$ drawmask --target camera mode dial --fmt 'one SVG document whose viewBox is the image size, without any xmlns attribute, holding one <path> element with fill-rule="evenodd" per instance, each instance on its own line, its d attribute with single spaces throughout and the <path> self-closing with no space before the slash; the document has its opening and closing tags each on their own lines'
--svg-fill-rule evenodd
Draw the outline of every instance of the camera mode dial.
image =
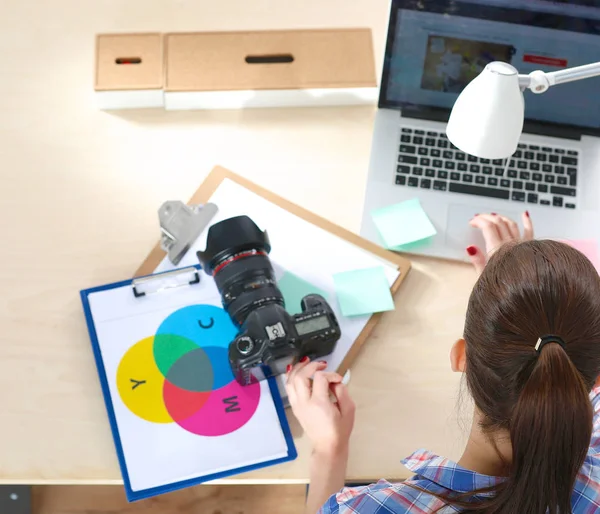
<svg viewBox="0 0 600 514">
<path fill-rule="evenodd" d="M 254 347 L 254 344 L 251 338 L 246 336 L 239 338 L 237 341 L 237 348 L 239 352 L 243 355 L 247 355 L 251 353 Z"/>
</svg>

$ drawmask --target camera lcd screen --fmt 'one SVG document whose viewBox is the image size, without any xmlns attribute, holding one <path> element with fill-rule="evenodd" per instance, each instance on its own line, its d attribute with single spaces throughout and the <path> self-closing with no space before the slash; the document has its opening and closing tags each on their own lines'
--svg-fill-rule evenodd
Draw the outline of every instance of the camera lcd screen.
<svg viewBox="0 0 600 514">
<path fill-rule="evenodd" d="M 295 325 L 298 335 L 301 336 L 305 335 L 309 333 L 325 329 L 331 327 L 327 316 L 318 316 L 320 317 L 313 318 L 300 322 Z"/>
</svg>

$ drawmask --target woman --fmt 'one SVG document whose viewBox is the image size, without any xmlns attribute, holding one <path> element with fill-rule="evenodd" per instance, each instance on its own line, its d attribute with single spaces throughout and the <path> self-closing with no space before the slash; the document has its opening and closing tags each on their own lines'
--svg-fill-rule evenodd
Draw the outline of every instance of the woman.
<svg viewBox="0 0 600 514">
<path fill-rule="evenodd" d="M 480 276 L 469 299 L 463 338 L 454 344 L 450 358 L 453 371 L 463 372 L 475 405 L 474 421 L 466 448 L 457 464 L 421 449 L 403 461 L 416 475 L 400 485 L 383 481 L 367 487 L 338 491 L 343 487 L 350 435 L 354 419 L 354 405 L 338 374 L 323 372 L 323 363 L 299 363 L 289 372 L 287 389 L 293 410 L 313 445 L 310 473 L 311 480 L 306 513 L 384 514 L 388 513 L 471 512 L 514 514 L 555 514 L 600 512 L 600 386 L 595 384 L 600 373 L 600 279 L 592 264 L 581 253 L 560 242 L 533 240 L 533 229 L 528 213 L 523 214 L 524 237 L 512 220 L 492 214 L 476 216 L 470 224 L 482 230 L 488 252 L 470 246 L 467 251 Z M 337 404 L 330 401 L 329 391 L 336 396 Z"/>
</svg>

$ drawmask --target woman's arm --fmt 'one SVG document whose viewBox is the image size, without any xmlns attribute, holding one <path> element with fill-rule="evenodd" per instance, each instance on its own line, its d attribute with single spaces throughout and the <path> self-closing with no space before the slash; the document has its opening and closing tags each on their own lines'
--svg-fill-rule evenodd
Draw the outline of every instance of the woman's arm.
<svg viewBox="0 0 600 514">
<path fill-rule="evenodd" d="M 346 471 L 348 456 L 347 448 L 331 455 L 314 453 L 311 455 L 310 466 L 310 483 L 307 501 L 305 509 L 305 514 L 316 514 L 319 510 L 331 496 L 343 488 Z"/>
<path fill-rule="evenodd" d="M 313 446 L 310 464 L 310 485 L 305 514 L 316 514 L 331 495 L 343 488 L 348 456 L 349 439 L 354 423 L 355 407 L 339 374 L 323 372 L 327 364 L 323 362 L 308 363 L 308 359 L 296 365 L 288 374 L 286 388 L 292 409 Z"/>
</svg>

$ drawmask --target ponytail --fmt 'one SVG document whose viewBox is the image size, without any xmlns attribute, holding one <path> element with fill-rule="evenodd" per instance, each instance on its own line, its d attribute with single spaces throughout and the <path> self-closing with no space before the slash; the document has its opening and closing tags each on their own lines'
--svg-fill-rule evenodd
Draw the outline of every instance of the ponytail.
<svg viewBox="0 0 600 514">
<path fill-rule="evenodd" d="M 465 378 L 474 402 L 481 435 L 488 437 L 490 445 L 499 454 L 494 467 L 506 478 L 487 488 L 451 496 L 445 502 L 468 512 L 493 514 L 572 514 L 571 501 L 577 478 L 588 452 L 592 436 L 593 414 L 589 393 L 600 374 L 600 276 L 589 260 L 570 246 L 559 242 L 534 240 L 504 245 L 494 252 L 476 284 L 469 300 L 464 330 L 465 350 Z M 501 452 L 496 443 L 507 442 L 505 451 Z"/>
<path fill-rule="evenodd" d="M 510 430 L 513 458 L 508 478 L 499 489 L 497 494 L 483 511 L 489 514 L 513 514 L 517 513 L 538 514 L 571 514 L 571 497 L 577 476 L 586 456 L 592 433 L 593 415 L 586 385 L 583 378 L 563 348 L 558 344 L 548 344 L 539 354 L 514 408 Z"/>
</svg>

